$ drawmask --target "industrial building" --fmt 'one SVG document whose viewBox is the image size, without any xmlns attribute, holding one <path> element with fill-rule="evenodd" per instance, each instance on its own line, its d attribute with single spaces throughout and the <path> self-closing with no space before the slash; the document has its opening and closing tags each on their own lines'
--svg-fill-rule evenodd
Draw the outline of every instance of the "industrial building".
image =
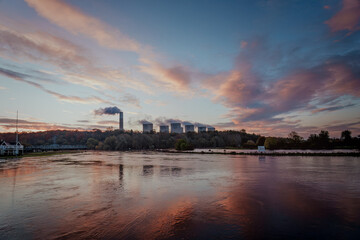
<svg viewBox="0 0 360 240">
<path fill-rule="evenodd" d="M 185 132 L 194 132 L 194 130 L 195 128 L 193 124 L 185 124 Z"/>
<path fill-rule="evenodd" d="M 169 133 L 169 126 L 167 125 L 161 125 L 160 128 L 160 133 Z"/>
<path fill-rule="evenodd" d="M 215 128 L 213 127 L 208 127 L 207 130 L 209 132 L 214 132 L 215 130 Z"/>
<path fill-rule="evenodd" d="M 119 130 L 122 131 L 124 130 L 123 121 L 123 112 L 120 112 L 119 115 Z"/>
<path fill-rule="evenodd" d="M 206 132 L 206 126 L 198 126 L 198 133 L 202 132 Z"/>
<path fill-rule="evenodd" d="M 171 133 L 183 133 L 183 128 L 181 127 L 181 123 L 171 123 Z"/>
<path fill-rule="evenodd" d="M 150 122 L 146 122 L 144 123 L 143 124 L 143 133 L 149 133 L 153 131 L 153 124 Z"/>
</svg>

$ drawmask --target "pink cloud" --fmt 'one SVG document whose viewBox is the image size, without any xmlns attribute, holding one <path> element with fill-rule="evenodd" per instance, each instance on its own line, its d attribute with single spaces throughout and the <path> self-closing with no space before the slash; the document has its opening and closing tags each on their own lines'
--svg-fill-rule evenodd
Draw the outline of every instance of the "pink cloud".
<svg viewBox="0 0 360 240">
<path fill-rule="evenodd" d="M 142 59 L 142 62 L 146 64 L 138 67 L 141 71 L 150 75 L 153 76 L 155 82 L 154 82 L 157 86 L 165 89 L 169 91 L 184 93 L 185 92 L 189 93 L 188 89 L 189 90 L 192 79 L 192 71 L 186 67 L 181 65 L 166 67 L 154 61 L 147 59 Z"/>
<path fill-rule="evenodd" d="M 121 32 L 97 19 L 92 17 L 65 3 L 59 0 L 54 0 L 50 1 L 46 0 L 26 0 L 29 6 L 30 6 L 36 10 L 38 14 L 74 34 L 81 34 L 89 37 L 97 41 L 100 45 L 121 50 L 138 52 L 141 47 L 139 43 Z"/>
<path fill-rule="evenodd" d="M 310 114 L 313 109 L 315 112 L 335 111 L 356 105 L 350 104 L 338 106 L 331 105 L 335 100 L 345 96 L 360 97 L 359 88 L 360 90 L 360 76 L 357 63 L 360 59 L 360 52 L 356 51 L 350 52 L 342 56 L 333 56 L 318 65 L 311 68 L 295 69 L 279 79 L 267 82 L 253 71 L 252 63 L 254 54 L 258 54 L 256 47 L 253 49 L 249 48 L 246 52 L 242 51 L 237 58 L 236 64 L 232 70 L 211 76 L 203 82 L 203 86 L 208 89 L 215 95 L 213 101 L 218 102 L 231 109 L 225 117 L 231 120 L 229 126 L 236 126 L 240 129 L 245 128 L 255 132 L 264 134 L 276 130 L 276 135 L 286 135 L 290 130 L 294 130 L 304 133 L 318 128 L 301 126 L 301 123 L 297 121 L 290 121 L 283 117 L 278 117 L 291 112 L 304 111 Z M 314 109 L 311 103 L 320 102 L 323 107 Z"/>
<path fill-rule="evenodd" d="M 358 30 L 359 28 L 358 23 L 359 25 L 360 17 L 360 1 L 356 0 L 343 0 L 342 5 L 342 9 L 332 17 L 332 18 L 325 22 L 330 28 L 332 32 L 335 32 L 345 30 L 352 32 Z"/>
<path fill-rule="evenodd" d="M 111 102 L 96 96 L 85 97 L 73 96 L 64 95 L 46 88 L 42 85 L 36 82 L 28 80 L 27 78 L 31 78 L 31 76 L 13 71 L 11 70 L 0 68 L 0 74 L 7 77 L 15 80 L 18 81 L 26 83 L 43 91 L 53 96 L 62 101 L 64 101 L 74 103 L 88 104 L 99 103 L 114 104 Z"/>
<path fill-rule="evenodd" d="M 175 92 L 178 91 L 182 93 L 185 89 L 189 91 L 190 73 L 185 66 L 179 65 L 170 66 L 166 67 L 154 59 L 160 54 L 157 54 L 152 51 L 150 46 L 146 46 L 133 39 L 115 28 L 93 17 L 82 12 L 76 8 L 62 1 L 58 0 L 46 1 L 48 0 L 26 0 L 29 6 L 35 9 L 38 14 L 75 35 L 81 34 L 96 41 L 101 46 L 112 49 L 135 52 L 139 55 L 139 60 L 143 65 L 139 66 L 139 69 L 143 72 L 149 74 L 153 79 L 155 85 L 157 81 L 167 84 L 167 88 Z M 140 89 L 145 89 L 145 91 L 149 92 L 146 85 L 132 79 L 128 84 L 140 87 Z M 130 82 L 136 82 L 133 84 Z"/>
</svg>

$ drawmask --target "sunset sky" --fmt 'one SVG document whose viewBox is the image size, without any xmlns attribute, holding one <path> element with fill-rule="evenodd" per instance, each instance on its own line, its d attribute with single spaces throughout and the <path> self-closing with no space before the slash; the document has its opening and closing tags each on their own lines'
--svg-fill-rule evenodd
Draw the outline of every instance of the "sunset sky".
<svg viewBox="0 0 360 240">
<path fill-rule="evenodd" d="M 124 129 L 141 130 L 140 120 L 152 121 L 158 131 L 157 124 L 172 119 L 215 126 L 218 130 L 234 129 L 274 136 L 285 136 L 291 131 L 296 131 L 305 137 L 321 130 L 328 130 L 331 137 L 339 137 L 342 130 L 350 129 L 355 137 L 360 131 L 360 0 L 323 0 L 305 1 L 301 0 L 215 1 L 198 1 L 96 0 L 0 0 L 0 132 L 14 131 L 16 111 L 19 110 L 19 131 L 31 131 L 57 129 L 69 129 L 90 130 L 96 128 L 118 127 L 118 115 L 95 115 L 95 109 L 116 106 L 124 112 Z"/>
</svg>

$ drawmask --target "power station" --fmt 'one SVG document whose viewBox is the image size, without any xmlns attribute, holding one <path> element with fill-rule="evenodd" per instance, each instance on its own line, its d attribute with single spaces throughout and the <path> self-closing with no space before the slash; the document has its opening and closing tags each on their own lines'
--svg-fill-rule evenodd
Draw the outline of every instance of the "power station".
<svg viewBox="0 0 360 240">
<path fill-rule="evenodd" d="M 185 124 L 185 130 L 186 134 L 188 132 L 194 132 L 195 130 L 194 131 L 195 128 L 193 124 Z"/>
<path fill-rule="evenodd" d="M 195 132 L 195 125 L 191 123 L 187 122 L 171 122 L 169 128 L 169 125 L 164 124 L 159 126 L 159 132 L 162 133 L 184 133 L 184 129 L 186 133 L 191 132 Z M 113 115 L 119 113 L 119 129 L 120 131 L 124 131 L 124 115 L 122 111 L 118 108 L 116 107 L 110 107 L 108 108 L 99 108 L 101 109 L 95 111 L 97 115 L 108 114 Z M 153 125 L 154 124 L 150 122 L 146 120 L 142 121 L 143 129 L 143 133 L 150 133 L 154 131 Z M 210 126 L 200 125 L 198 127 L 197 125 L 198 131 L 199 133 L 208 131 L 209 132 L 214 132 L 215 128 Z M 181 126 L 183 125 L 184 127 Z"/>
<path fill-rule="evenodd" d="M 169 133 L 169 126 L 167 125 L 162 125 L 158 128 L 160 128 L 159 131 L 160 129 L 160 133 Z"/>
<path fill-rule="evenodd" d="M 150 122 L 143 122 L 143 133 L 151 133 L 153 130 L 153 124 Z"/>
<path fill-rule="evenodd" d="M 171 133 L 183 133 L 183 128 L 181 127 L 181 123 L 171 123 Z"/>
<path fill-rule="evenodd" d="M 174 123 L 170 123 L 170 127 L 169 129 L 169 125 L 160 125 L 159 128 L 159 132 L 162 133 L 184 133 L 184 129 L 185 127 L 185 133 L 191 132 L 195 132 L 195 125 L 190 123 L 183 123 L 184 127 L 180 126 L 183 125 L 179 122 L 172 122 Z M 142 126 L 143 124 L 143 133 L 149 133 L 155 130 L 153 128 L 153 123 L 147 121 L 143 121 Z M 198 126 L 198 131 L 199 133 L 204 132 L 214 132 L 215 128 L 210 126 L 206 127 L 207 126 Z"/>
</svg>

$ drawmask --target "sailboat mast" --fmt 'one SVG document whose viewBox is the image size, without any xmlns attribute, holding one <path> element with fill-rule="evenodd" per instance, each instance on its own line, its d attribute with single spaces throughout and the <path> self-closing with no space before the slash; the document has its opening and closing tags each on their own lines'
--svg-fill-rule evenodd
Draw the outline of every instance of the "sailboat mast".
<svg viewBox="0 0 360 240">
<path fill-rule="evenodd" d="M 17 111 L 16 126 L 16 137 L 15 150 L 15 154 L 17 157 L 18 153 L 18 109 Z"/>
<path fill-rule="evenodd" d="M 17 112 L 16 125 L 16 145 L 18 142 L 18 110 Z"/>
</svg>

